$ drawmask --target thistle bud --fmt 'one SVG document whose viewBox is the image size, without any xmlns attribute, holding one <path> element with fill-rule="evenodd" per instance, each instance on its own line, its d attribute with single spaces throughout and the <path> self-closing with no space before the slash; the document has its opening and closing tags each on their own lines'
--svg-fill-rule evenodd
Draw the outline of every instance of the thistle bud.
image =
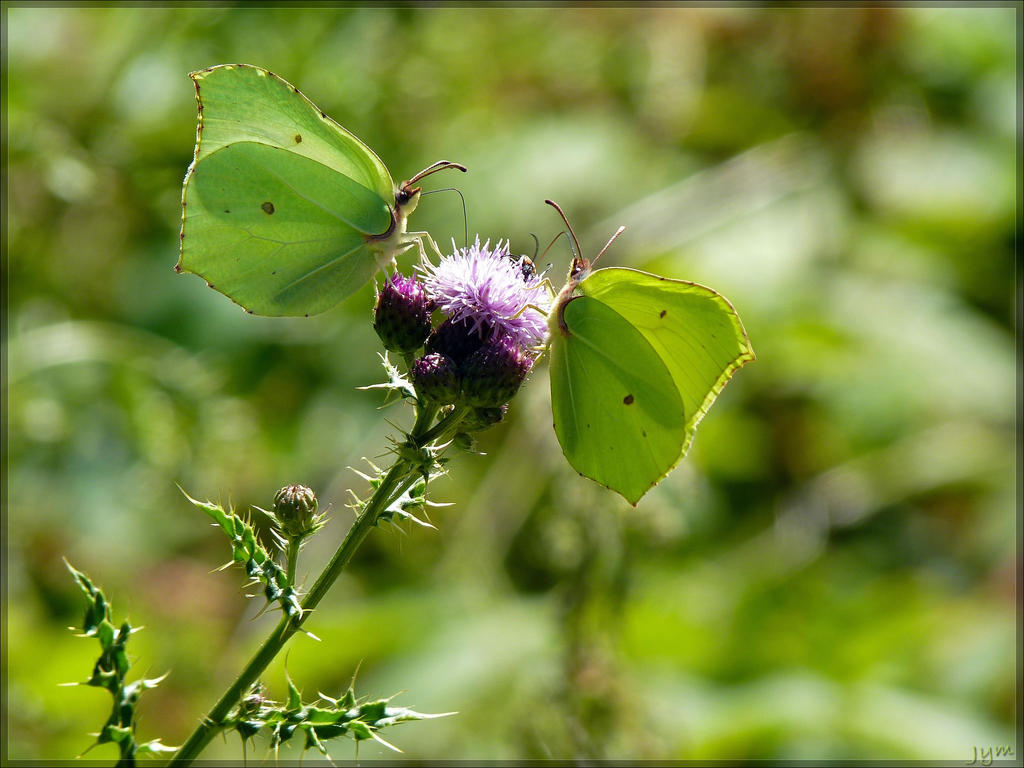
<svg viewBox="0 0 1024 768">
<path fill-rule="evenodd" d="M 313 491 L 305 486 L 295 484 L 281 488 L 275 496 L 273 514 L 283 536 L 289 539 L 303 539 L 322 527 L 322 517 L 317 515 L 318 501 Z"/>
<path fill-rule="evenodd" d="M 463 431 L 468 433 L 482 431 L 503 421 L 508 409 L 507 403 L 497 407 L 477 407 L 459 423 L 459 428 Z"/>
<path fill-rule="evenodd" d="M 396 273 L 384 281 L 384 285 L 378 296 L 374 317 L 374 328 L 386 349 L 403 354 L 414 352 L 421 347 L 431 330 L 430 306 L 424 287 L 416 279 Z"/>
<path fill-rule="evenodd" d="M 491 333 L 491 328 L 483 328 L 483 336 L 479 330 L 472 330 L 472 326 L 465 322 L 446 319 L 431 333 L 426 342 L 425 349 L 427 353 L 437 353 L 448 357 L 459 367 L 475 352 L 481 348 L 484 344 L 483 338 Z"/>
<path fill-rule="evenodd" d="M 470 356 L 463 367 L 463 394 L 465 402 L 478 408 L 497 408 L 511 400 L 524 380 L 532 366 L 533 360 L 522 353 L 514 342 L 506 337 L 488 343 Z"/>
<path fill-rule="evenodd" d="M 459 377 L 455 363 L 445 355 L 437 353 L 431 353 L 415 361 L 411 370 L 411 376 L 417 394 L 426 401 L 441 404 L 448 404 L 453 403 L 459 398 L 460 386 Z"/>
</svg>

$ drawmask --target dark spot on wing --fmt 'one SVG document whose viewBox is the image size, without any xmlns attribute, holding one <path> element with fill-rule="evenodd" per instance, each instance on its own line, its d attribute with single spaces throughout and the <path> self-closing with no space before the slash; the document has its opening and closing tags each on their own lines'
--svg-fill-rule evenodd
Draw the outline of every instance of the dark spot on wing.
<svg viewBox="0 0 1024 768">
<path fill-rule="evenodd" d="M 255 314 L 253 310 L 246 310 L 247 313 L 253 315 Z"/>
<path fill-rule="evenodd" d="M 659 318 L 663 318 L 666 316 L 667 310 L 662 310 L 659 314 Z"/>
<path fill-rule="evenodd" d="M 646 438 L 647 436 L 647 434 L 645 430 L 642 430 L 642 437 Z"/>
<path fill-rule="evenodd" d="M 272 202 L 266 200 L 261 206 L 261 208 L 266 214 L 271 215 L 275 212 L 275 208 Z"/>
<path fill-rule="evenodd" d="M 327 117 L 325 113 L 321 111 L 321 117 L 324 119 L 328 118 Z"/>
<path fill-rule="evenodd" d="M 634 401 L 634 397 L 632 394 L 628 394 L 623 398 L 623 403 L 627 405 L 631 405 Z"/>
<path fill-rule="evenodd" d="M 301 143 L 302 139 L 301 135 L 297 133 L 294 137 L 295 144 L 296 143 Z"/>
<path fill-rule="evenodd" d="M 176 264 L 174 268 L 174 269 L 176 273 L 180 273 L 182 270 L 180 264 Z"/>
<path fill-rule="evenodd" d="M 224 213 L 229 214 L 230 212 L 230 210 L 225 208 Z"/>
</svg>

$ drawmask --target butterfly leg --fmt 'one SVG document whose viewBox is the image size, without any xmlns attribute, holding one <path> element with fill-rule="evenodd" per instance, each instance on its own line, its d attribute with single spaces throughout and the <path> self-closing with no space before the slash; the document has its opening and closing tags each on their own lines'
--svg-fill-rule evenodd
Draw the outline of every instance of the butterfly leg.
<svg viewBox="0 0 1024 768">
<path fill-rule="evenodd" d="M 534 290 L 541 287 L 545 288 L 548 292 L 550 299 L 555 299 L 558 293 L 548 278 L 545 277 L 529 290 Z"/>
<path fill-rule="evenodd" d="M 517 312 L 505 319 L 515 319 L 521 317 L 526 311 L 531 309 L 544 316 L 548 315 L 549 310 L 534 304 L 526 304 Z"/>
<path fill-rule="evenodd" d="M 431 263 L 426 254 L 426 250 L 424 247 L 424 240 L 428 244 L 433 253 L 437 256 L 439 260 L 443 259 L 444 255 L 440 250 L 436 242 L 428 232 L 424 231 L 416 231 L 405 233 L 411 242 L 417 245 L 422 259 L 427 263 Z"/>
</svg>

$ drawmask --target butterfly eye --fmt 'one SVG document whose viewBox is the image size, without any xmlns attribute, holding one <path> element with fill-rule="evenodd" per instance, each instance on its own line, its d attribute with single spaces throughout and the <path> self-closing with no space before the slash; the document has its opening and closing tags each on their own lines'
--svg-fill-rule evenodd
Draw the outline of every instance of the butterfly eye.
<svg viewBox="0 0 1024 768">
<path fill-rule="evenodd" d="M 414 187 L 411 182 L 405 181 L 401 186 L 396 194 L 396 205 L 401 206 L 406 204 L 417 194 L 421 191 L 421 187 Z"/>
<path fill-rule="evenodd" d="M 574 257 L 570 273 L 571 280 L 580 280 L 590 269 L 591 264 L 589 260 L 579 257 Z"/>
</svg>

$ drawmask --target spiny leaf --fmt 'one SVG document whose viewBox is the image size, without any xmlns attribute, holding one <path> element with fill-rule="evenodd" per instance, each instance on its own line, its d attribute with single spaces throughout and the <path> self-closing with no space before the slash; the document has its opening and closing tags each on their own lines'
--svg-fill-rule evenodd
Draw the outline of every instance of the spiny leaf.
<svg viewBox="0 0 1024 768">
<path fill-rule="evenodd" d="M 112 624 L 110 603 L 102 592 L 86 575 L 75 569 L 65 560 L 66 565 L 88 600 L 81 636 L 97 638 L 101 646 L 101 655 L 94 665 L 91 678 L 83 684 L 108 689 L 113 699 L 111 713 L 90 747 L 102 743 L 117 743 L 120 751 L 119 766 L 135 766 L 135 755 L 141 752 L 172 751 L 177 749 L 159 744 L 159 739 L 140 746 L 135 742 L 136 708 L 142 690 L 155 688 L 167 675 L 151 679 L 140 679 L 128 684 L 125 679 L 130 668 L 130 662 L 126 652 L 126 645 L 130 636 L 140 628 L 132 627 L 126 619 L 118 629 Z"/>
<path fill-rule="evenodd" d="M 243 565 L 248 576 L 264 585 L 264 596 L 268 603 L 278 603 L 284 612 L 294 619 L 301 618 L 302 610 L 297 593 L 284 571 L 260 543 L 252 525 L 232 510 L 225 510 L 221 505 L 199 501 L 193 498 L 179 486 L 183 494 L 192 504 L 210 516 L 228 536 L 232 545 L 233 562 Z"/>
<path fill-rule="evenodd" d="M 165 754 L 170 754 L 178 751 L 181 748 L 162 744 L 160 739 L 158 738 L 137 746 L 136 754 L 152 754 L 156 755 Z"/>
<path fill-rule="evenodd" d="M 425 509 L 429 506 L 433 507 L 450 506 L 446 503 L 432 502 L 426 499 L 427 480 L 422 477 L 406 491 L 388 506 L 380 515 L 379 519 L 395 524 L 399 521 L 408 521 L 424 527 L 436 530 L 435 526 L 426 519 L 420 519 L 416 513 L 422 514 L 426 518 Z"/>
<path fill-rule="evenodd" d="M 386 351 L 384 354 L 380 355 L 385 373 L 388 379 L 387 382 L 359 387 L 360 390 L 383 389 L 387 390 L 389 395 L 392 392 L 398 392 L 402 398 L 416 399 L 416 393 L 412 384 L 388 358 Z"/>
<path fill-rule="evenodd" d="M 288 677 L 288 699 L 285 705 L 278 705 L 256 693 L 244 698 L 238 709 L 225 723 L 226 727 L 237 731 L 244 740 L 253 736 L 260 730 L 266 729 L 271 737 L 271 747 L 276 750 L 300 731 L 304 736 L 303 750 L 314 748 L 329 758 L 324 742 L 347 735 L 357 741 L 371 739 L 378 741 L 397 751 L 401 751 L 381 738 L 377 732 L 381 729 L 403 722 L 448 716 L 456 713 L 425 714 L 406 708 L 390 706 L 390 699 L 357 700 L 352 686 L 338 699 L 320 693 L 321 705 L 302 703 L 300 691 Z"/>
</svg>

